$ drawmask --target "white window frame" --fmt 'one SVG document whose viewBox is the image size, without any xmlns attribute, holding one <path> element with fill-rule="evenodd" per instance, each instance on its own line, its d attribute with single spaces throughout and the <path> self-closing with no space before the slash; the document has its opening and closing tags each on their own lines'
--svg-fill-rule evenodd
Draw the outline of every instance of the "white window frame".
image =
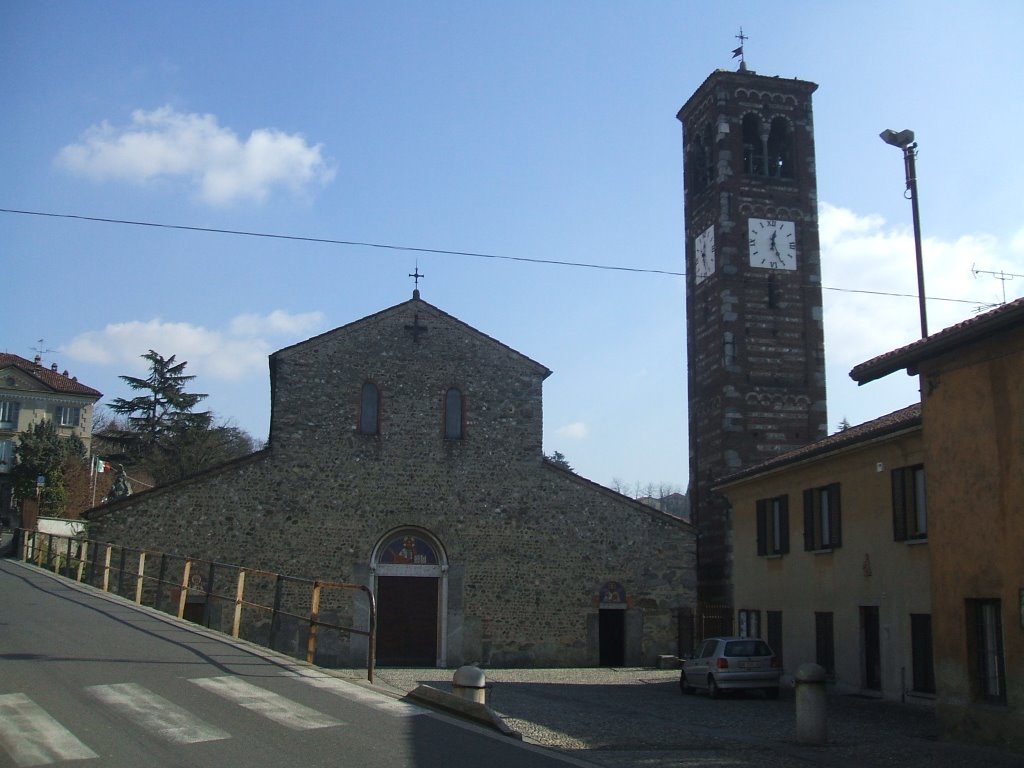
<svg viewBox="0 0 1024 768">
<path fill-rule="evenodd" d="M 70 427 L 74 428 L 79 426 L 81 421 L 81 409 L 79 406 L 65 405 L 57 407 L 57 425 L 63 427 Z"/>
</svg>

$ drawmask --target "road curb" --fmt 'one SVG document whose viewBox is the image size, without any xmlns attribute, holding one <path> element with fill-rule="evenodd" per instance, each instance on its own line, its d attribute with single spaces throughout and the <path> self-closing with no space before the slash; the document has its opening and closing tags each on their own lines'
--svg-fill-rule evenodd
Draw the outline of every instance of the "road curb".
<svg viewBox="0 0 1024 768">
<path fill-rule="evenodd" d="M 523 740 L 522 734 L 508 726 L 499 715 L 485 705 L 471 701 L 433 687 L 420 684 L 403 698 L 413 702 L 460 717 L 468 719 L 491 728 L 505 735 L 518 740 Z"/>
</svg>

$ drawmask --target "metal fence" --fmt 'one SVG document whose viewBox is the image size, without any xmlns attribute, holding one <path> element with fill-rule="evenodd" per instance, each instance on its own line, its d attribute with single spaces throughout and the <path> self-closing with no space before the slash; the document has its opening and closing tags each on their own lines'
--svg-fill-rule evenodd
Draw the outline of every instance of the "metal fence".
<svg viewBox="0 0 1024 768">
<path fill-rule="evenodd" d="M 346 637 L 358 652 L 361 637 L 366 644 L 367 680 L 374 682 L 376 647 L 376 607 L 373 592 L 365 585 L 304 579 L 246 567 L 149 550 L 143 550 L 77 537 L 19 529 L 21 559 L 42 568 L 207 627 L 325 666 L 339 666 L 341 637 Z"/>
</svg>

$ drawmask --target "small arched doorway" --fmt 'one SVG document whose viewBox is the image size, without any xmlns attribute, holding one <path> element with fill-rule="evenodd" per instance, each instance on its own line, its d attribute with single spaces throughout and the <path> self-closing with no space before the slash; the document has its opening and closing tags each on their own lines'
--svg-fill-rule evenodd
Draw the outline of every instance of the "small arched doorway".
<svg viewBox="0 0 1024 768">
<path fill-rule="evenodd" d="M 443 666 L 445 657 L 444 628 L 447 597 L 447 562 L 443 548 L 432 535 L 422 529 L 404 528 L 383 536 L 372 556 L 377 608 L 377 628 L 376 659 L 378 664 L 386 666 Z"/>
</svg>

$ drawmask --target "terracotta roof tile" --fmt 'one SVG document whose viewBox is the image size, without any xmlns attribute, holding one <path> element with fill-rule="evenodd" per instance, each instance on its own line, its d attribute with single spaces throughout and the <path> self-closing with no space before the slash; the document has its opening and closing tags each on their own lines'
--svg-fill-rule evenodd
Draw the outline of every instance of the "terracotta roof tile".
<svg viewBox="0 0 1024 768">
<path fill-rule="evenodd" d="M 848 447 L 921 424 L 921 404 L 916 403 L 876 419 L 842 430 L 814 443 L 778 455 L 766 461 L 723 478 L 715 485 L 722 486 L 781 467 Z"/>
<path fill-rule="evenodd" d="M 952 349 L 978 340 L 996 331 L 1024 323 L 1024 298 L 1021 298 L 947 328 L 903 347 L 881 355 L 858 365 L 850 371 L 850 377 L 862 385 L 904 368 L 911 374 L 916 374 L 916 367 L 921 361 L 940 355 Z"/>
<path fill-rule="evenodd" d="M 74 378 L 47 367 L 38 362 L 31 361 L 11 353 L 0 352 L 0 369 L 13 367 L 36 380 L 53 391 L 67 394 L 89 396 L 99 399 L 102 393 L 79 382 Z"/>
</svg>

